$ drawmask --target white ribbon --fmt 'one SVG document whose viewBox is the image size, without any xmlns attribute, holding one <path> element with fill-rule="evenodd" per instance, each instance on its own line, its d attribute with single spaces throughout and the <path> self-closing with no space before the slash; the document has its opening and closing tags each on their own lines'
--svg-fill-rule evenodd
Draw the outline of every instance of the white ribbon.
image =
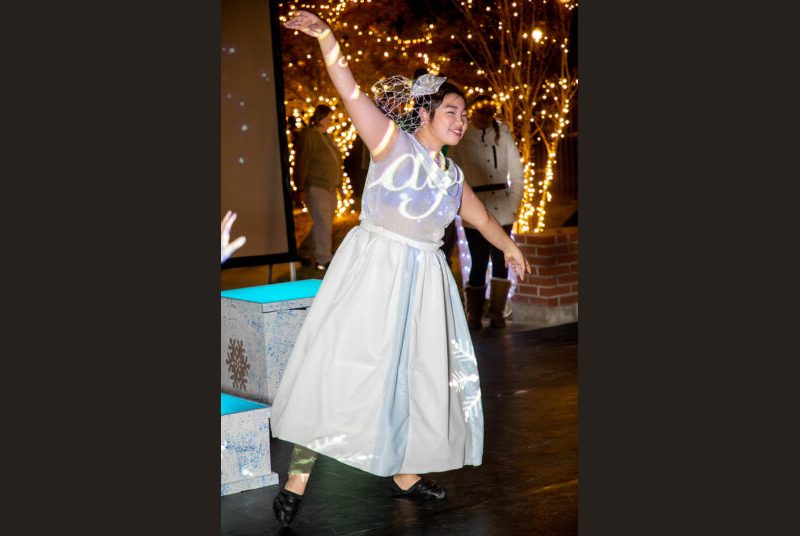
<svg viewBox="0 0 800 536">
<path fill-rule="evenodd" d="M 417 78 L 414 82 L 411 91 L 412 97 L 416 97 L 433 94 L 437 92 L 439 88 L 446 79 L 446 77 L 440 77 L 429 74 L 425 74 Z"/>
</svg>

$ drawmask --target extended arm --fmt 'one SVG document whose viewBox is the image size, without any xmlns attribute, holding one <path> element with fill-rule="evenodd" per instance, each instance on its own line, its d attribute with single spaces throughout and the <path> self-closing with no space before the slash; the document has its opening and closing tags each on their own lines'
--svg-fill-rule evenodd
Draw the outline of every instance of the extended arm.
<svg viewBox="0 0 800 536">
<path fill-rule="evenodd" d="M 503 251 L 506 267 L 511 267 L 520 281 L 526 273 L 530 274 L 532 270 L 518 247 L 505 232 L 492 214 L 488 211 L 469 185 L 465 180 L 463 188 L 460 214 L 463 220 L 472 225 L 495 247 Z"/>
<path fill-rule="evenodd" d="M 397 136 L 396 125 L 380 111 L 371 99 L 360 90 L 349 68 L 348 64 L 330 27 L 316 15 L 306 11 L 296 11 L 291 19 L 284 24 L 288 28 L 300 31 L 317 39 L 331 80 L 341 98 L 358 133 L 372 154 L 374 160 L 379 161 L 387 154 Z"/>
</svg>

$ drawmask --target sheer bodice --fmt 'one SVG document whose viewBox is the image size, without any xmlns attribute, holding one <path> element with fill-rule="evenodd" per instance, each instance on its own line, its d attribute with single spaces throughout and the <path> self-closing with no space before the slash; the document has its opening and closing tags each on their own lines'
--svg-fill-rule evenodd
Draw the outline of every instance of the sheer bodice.
<svg viewBox="0 0 800 536">
<path fill-rule="evenodd" d="M 410 134 L 400 131 L 395 143 L 386 157 L 379 162 L 371 161 L 367 175 L 362 200 L 361 220 L 415 240 L 427 242 L 440 242 L 444 229 L 454 218 L 459 208 L 463 183 L 463 174 L 456 164 L 447 158 L 447 169 L 443 170 L 435 163 L 426 149 Z"/>
</svg>

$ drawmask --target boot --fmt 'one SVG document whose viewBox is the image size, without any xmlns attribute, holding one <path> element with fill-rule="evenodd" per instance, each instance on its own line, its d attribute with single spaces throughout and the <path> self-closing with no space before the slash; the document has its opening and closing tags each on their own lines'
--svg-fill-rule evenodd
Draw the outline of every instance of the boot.
<svg viewBox="0 0 800 536">
<path fill-rule="evenodd" d="M 511 283 L 508 279 L 491 278 L 490 287 L 490 301 L 489 310 L 490 326 L 493 328 L 504 328 L 506 324 L 503 314 L 505 309 L 507 298 Z"/>
<path fill-rule="evenodd" d="M 485 286 L 477 287 L 467 286 L 465 289 L 465 295 L 468 326 L 470 330 L 477 330 L 482 328 L 481 320 L 483 313 L 483 309 L 485 298 Z"/>
</svg>

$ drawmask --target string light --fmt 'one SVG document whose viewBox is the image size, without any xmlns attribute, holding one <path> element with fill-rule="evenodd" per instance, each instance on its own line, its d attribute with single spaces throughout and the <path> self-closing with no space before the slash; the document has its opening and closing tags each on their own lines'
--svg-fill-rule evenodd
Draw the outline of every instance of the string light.
<svg viewBox="0 0 800 536">
<path fill-rule="evenodd" d="M 279 20 L 286 21 L 288 12 L 298 9 L 306 9 L 319 14 L 333 29 L 348 60 L 367 65 L 373 69 L 360 68 L 354 72 L 361 86 L 368 87 L 379 74 L 394 74 L 408 69 L 409 59 L 416 58 L 432 75 L 447 71 L 452 53 L 440 54 L 436 46 L 441 38 L 439 49 L 452 51 L 456 41 L 472 53 L 468 54 L 469 74 L 481 82 L 472 81 L 463 88 L 469 98 L 479 95 L 490 95 L 498 108 L 500 119 L 509 125 L 518 143 L 524 175 L 524 191 L 514 228 L 515 233 L 538 232 L 543 231 L 547 205 L 552 198 L 550 189 L 557 176 L 556 149 L 571 124 L 569 119 L 578 82 L 567 66 L 569 14 L 579 4 L 571 0 L 514 0 L 506 10 L 494 3 L 462 0 L 454 5 L 463 16 L 459 30 L 435 35 L 436 24 L 406 24 L 403 36 L 371 15 L 390 2 L 367 8 L 373 0 L 321 0 L 317 2 L 279 2 Z M 308 123 L 314 104 L 323 103 L 333 107 L 338 99 L 324 96 L 325 91 L 333 93 L 327 81 L 323 80 L 324 88 L 305 87 L 298 82 L 324 79 L 325 70 L 322 57 L 312 40 L 290 40 L 291 54 L 284 50 L 284 71 L 287 123 L 299 128 Z M 346 113 L 338 118 L 330 132 L 344 159 L 352 148 L 356 133 Z M 354 212 L 350 179 L 343 170 L 343 179 L 338 194 L 337 214 L 341 216 Z M 534 165 L 536 146 L 543 146 L 541 167 Z M 294 148 L 290 147 L 290 178 L 293 174 Z M 556 65 L 556 77 L 544 67 L 549 64 Z"/>
<path fill-rule="evenodd" d="M 513 1 L 511 7 L 517 9 L 495 10 L 489 15 L 484 7 L 473 6 L 473 1 L 461 2 L 457 7 L 467 24 L 461 39 L 456 32 L 450 38 L 458 40 L 469 53 L 474 73 L 493 86 L 488 88 L 477 86 L 467 89 L 467 95 L 487 94 L 491 96 L 503 121 L 511 127 L 518 143 L 524 175 L 524 191 L 514 228 L 515 233 L 540 232 L 544 229 L 547 203 L 552 200 L 550 188 L 556 176 L 556 155 L 558 144 L 564 137 L 578 81 L 569 68 L 567 60 L 570 13 L 578 4 L 571 0 L 547 1 L 528 0 L 527 2 Z M 544 146 L 544 177 L 538 179 L 534 169 L 535 144 Z M 548 62 L 556 66 L 557 78 L 547 69 Z"/>
</svg>

